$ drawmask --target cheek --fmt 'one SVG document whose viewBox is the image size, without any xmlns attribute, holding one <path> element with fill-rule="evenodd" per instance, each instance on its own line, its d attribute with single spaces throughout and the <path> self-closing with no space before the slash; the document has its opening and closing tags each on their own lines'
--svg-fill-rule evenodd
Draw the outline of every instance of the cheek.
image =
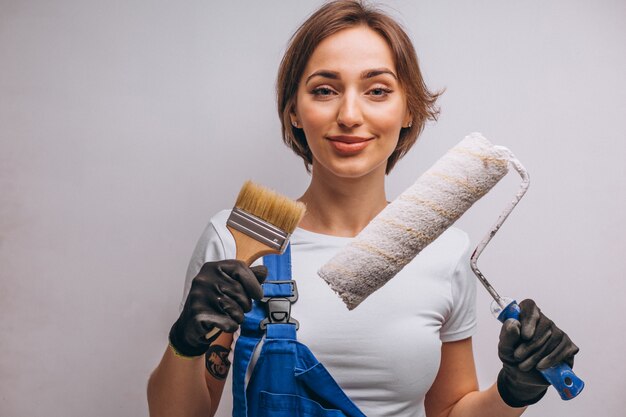
<svg viewBox="0 0 626 417">
<path fill-rule="evenodd" d="M 386 118 L 379 118 L 374 124 L 373 128 L 378 131 L 379 134 L 389 140 L 394 139 L 398 139 L 401 129 L 401 120 L 399 120 L 395 117 L 388 117 Z"/>
<path fill-rule="evenodd" d="M 372 108 L 370 112 L 370 116 L 369 120 L 372 127 L 380 129 L 381 133 L 399 135 L 406 110 L 402 103 L 389 103 L 388 106 Z"/>
<path fill-rule="evenodd" d="M 300 120 L 305 130 L 315 131 L 320 128 L 326 126 L 334 121 L 336 112 L 332 105 L 323 105 L 304 102 L 299 107 Z"/>
</svg>

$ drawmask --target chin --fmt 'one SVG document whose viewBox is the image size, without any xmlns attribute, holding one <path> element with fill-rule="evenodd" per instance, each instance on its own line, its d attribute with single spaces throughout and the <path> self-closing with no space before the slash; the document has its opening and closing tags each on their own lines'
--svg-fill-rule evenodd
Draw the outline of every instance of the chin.
<svg viewBox="0 0 626 417">
<path fill-rule="evenodd" d="M 350 161 L 346 160 L 342 161 L 334 161 L 329 164 L 317 164 L 322 170 L 336 177 L 357 179 L 374 173 L 380 170 L 384 173 L 386 165 L 386 160 L 381 162 L 365 161 L 362 159 Z M 312 168 L 315 170 L 316 165 Z"/>
</svg>

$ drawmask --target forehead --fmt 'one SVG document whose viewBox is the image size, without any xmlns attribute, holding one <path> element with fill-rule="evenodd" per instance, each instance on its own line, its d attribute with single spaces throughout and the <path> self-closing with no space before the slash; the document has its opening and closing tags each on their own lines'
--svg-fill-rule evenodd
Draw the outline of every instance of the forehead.
<svg viewBox="0 0 626 417">
<path fill-rule="evenodd" d="M 359 73 L 363 70 L 367 69 L 385 67 L 395 72 L 395 66 L 392 51 L 384 38 L 378 33 L 366 26 L 358 26 L 353 28 L 344 29 L 326 38 L 318 44 L 306 65 L 305 75 L 320 69 L 334 70 L 343 73 Z"/>
</svg>

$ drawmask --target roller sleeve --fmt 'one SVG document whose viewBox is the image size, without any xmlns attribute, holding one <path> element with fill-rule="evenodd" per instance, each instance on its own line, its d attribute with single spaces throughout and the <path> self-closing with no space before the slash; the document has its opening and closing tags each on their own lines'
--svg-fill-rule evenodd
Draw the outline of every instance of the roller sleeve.
<svg viewBox="0 0 626 417">
<path fill-rule="evenodd" d="M 489 191 L 508 171 L 508 154 L 505 148 L 495 147 L 479 133 L 473 133 L 466 137 L 443 156 L 410 187 L 384 209 L 347 245 L 324 265 L 318 273 L 342 299 L 351 311 L 366 298 L 390 280 L 423 249 L 440 235 L 479 199 Z"/>
</svg>

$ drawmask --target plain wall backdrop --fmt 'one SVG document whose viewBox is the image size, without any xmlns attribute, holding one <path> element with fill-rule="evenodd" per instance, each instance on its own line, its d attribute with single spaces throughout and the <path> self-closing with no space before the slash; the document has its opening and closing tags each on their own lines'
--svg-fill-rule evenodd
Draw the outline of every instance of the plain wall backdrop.
<svg viewBox="0 0 626 417">
<path fill-rule="evenodd" d="M 310 180 L 301 162 L 282 144 L 274 97 L 274 83 L 279 60 L 290 35 L 321 1 L 170 1 L 0 0 L 0 415 L 4 417 L 147 416 L 146 381 L 165 349 L 168 330 L 177 316 L 187 262 L 202 230 L 215 211 L 232 206 L 243 181 L 249 178 L 297 199 Z M 531 189 L 482 256 L 481 268 L 500 293 L 523 299 L 531 296 L 581 348 L 574 369 L 588 384 L 579 398 L 565 403 L 552 391 L 525 416 L 617 417 L 625 415 L 626 339 L 622 317 L 625 290 L 626 120 L 626 2 L 619 0 L 500 1 L 386 1 L 384 8 L 400 19 L 413 39 L 429 88 L 444 89 L 440 122 L 429 124 L 415 147 L 388 177 L 388 198 L 393 199 L 466 134 L 479 130 L 491 141 L 511 148 L 531 173 Z M 489 387 L 500 367 L 496 352 L 499 323 L 489 315 L 489 296 L 479 287 L 479 332 L 473 339 L 481 388 Z M 517 189 L 518 180 L 513 172 L 462 218 L 459 224 L 477 244 Z"/>
</svg>

